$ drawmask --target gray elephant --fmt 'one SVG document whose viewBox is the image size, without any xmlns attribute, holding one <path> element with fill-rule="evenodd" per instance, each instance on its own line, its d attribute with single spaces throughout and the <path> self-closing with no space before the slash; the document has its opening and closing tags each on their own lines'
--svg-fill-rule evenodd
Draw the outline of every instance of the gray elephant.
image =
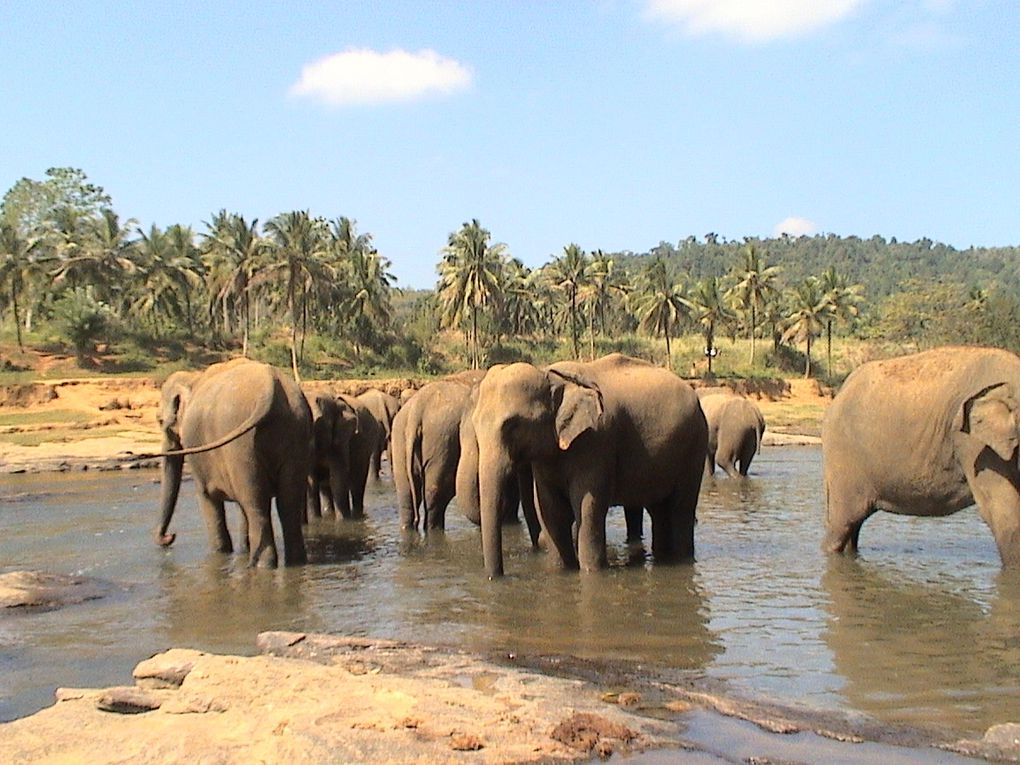
<svg viewBox="0 0 1020 765">
<path fill-rule="evenodd" d="M 275 567 L 279 561 L 269 508 L 274 497 L 283 536 L 285 565 L 306 562 L 301 525 L 311 451 L 311 412 L 298 384 L 269 365 L 243 359 L 214 365 L 195 377 L 187 374 L 171 375 L 162 388 L 161 422 L 164 438 L 161 519 L 155 538 L 163 546 L 171 545 L 176 535 L 167 533 L 177 501 L 186 456 L 194 477 L 197 496 L 213 548 L 224 553 L 234 551 L 225 520 L 224 501 L 234 501 L 240 505 L 246 526 L 250 564 Z"/>
<path fill-rule="evenodd" d="M 708 425 L 708 443 L 705 468 L 707 477 L 713 475 L 718 464 L 730 477 L 746 477 L 753 459 L 759 451 L 766 426 L 763 415 L 756 404 L 744 397 L 727 391 L 700 396 L 700 400 Z"/>
<path fill-rule="evenodd" d="M 308 478 L 307 518 L 318 518 L 324 515 L 333 516 L 338 512 L 345 517 L 350 515 L 350 461 L 351 441 L 359 427 L 358 412 L 344 401 L 329 393 L 305 391 L 312 415 L 313 459 Z"/>
<path fill-rule="evenodd" d="M 877 510 L 917 516 L 945 516 L 976 503 L 980 515 L 992 530 L 1004 567 L 1020 566 L 1020 477 L 1017 449 L 1020 438 L 1020 357 L 1005 350 L 975 347 L 944 347 L 921 353 L 864 364 L 848 377 L 823 418 L 822 440 L 827 511 L 824 547 L 828 552 L 856 552 L 862 523 Z"/>
<path fill-rule="evenodd" d="M 375 479 L 379 479 L 382 456 L 385 452 L 392 471 L 392 455 L 389 450 L 390 438 L 393 420 L 401 404 L 398 398 L 382 391 L 375 389 L 371 389 L 357 396 L 357 400 L 370 412 L 381 427 L 379 443 L 376 450 L 372 456 L 370 470 Z"/>
<path fill-rule="evenodd" d="M 400 408 L 394 419 L 391 437 L 394 481 L 396 489 L 401 528 L 414 529 L 420 525 L 427 529 L 442 529 L 445 524 L 445 511 L 456 493 L 457 467 L 460 455 L 459 432 L 462 415 L 469 403 L 472 382 L 485 375 L 483 370 L 455 378 L 436 381 L 424 386 Z"/>
<path fill-rule="evenodd" d="M 492 368 L 478 387 L 478 399 L 472 418 L 479 449 L 479 489 L 485 569 L 490 578 L 503 574 L 500 515 L 502 491 L 519 462 L 531 463 L 541 523 L 565 567 L 593 570 L 607 566 L 605 520 L 609 506 L 646 507 L 652 519 L 652 552 L 658 560 L 693 558 L 695 517 L 707 446 L 707 424 L 692 386 L 666 370 L 616 353 L 587 364 L 553 365 L 545 370 L 521 363 Z"/>
</svg>

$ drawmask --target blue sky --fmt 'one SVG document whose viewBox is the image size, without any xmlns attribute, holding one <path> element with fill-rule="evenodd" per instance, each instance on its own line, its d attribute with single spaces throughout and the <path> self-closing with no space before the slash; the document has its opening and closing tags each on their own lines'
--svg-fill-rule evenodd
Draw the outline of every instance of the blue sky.
<svg viewBox="0 0 1020 765">
<path fill-rule="evenodd" d="M 147 225 L 191 224 L 198 230 L 220 208 L 263 220 L 291 209 L 355 218 L 391 263 L 401 286 L 430 287 L 448 234 L 475 217 L 526 264 L 537 267 L 574 241 L 586 249 L 645 251 L 658 243 L 715 232 L 728 238 L 823 232 L 914 240 L 924 236 L 958 246 L 1020 244 L 1020 4 L 1010 0 L 681 0 L 342 2 L 112 2 L 7 0 L 0 9 L 0 194 L 24 176 L 40 180 L 49 166 L 77 166 L 111 195 L 117 212 Z"/>
</svg>

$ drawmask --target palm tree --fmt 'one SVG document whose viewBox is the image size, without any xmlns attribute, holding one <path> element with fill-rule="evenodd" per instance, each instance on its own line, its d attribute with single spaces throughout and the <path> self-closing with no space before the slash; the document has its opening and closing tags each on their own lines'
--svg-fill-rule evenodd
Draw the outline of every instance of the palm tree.
<svg viewBox="0 0 1020 765">
<path fill-rule="evenodd" d="M 814 277 L 809 277 L 791 290 L 788 294 L 788 302 L 789 312 L 787 316 L 784 339 L 795 342 L 802 341 L 806 344 L 805 378 L 810 377 L 811 371 L 811 348 L 813 340 L 820 335 L 831 314 L 830 308 L 820 280 Z"/>
<path fill-rule="evenodd" d="M 714 343 L 715 332 L 719 326 L 731 323 L 734 317 L 727 307 L 724 298 L 720 285 L 720 280 L 716 277 L 709 277 L 696 284 L 694 289 L 686 302 L 691 311 L 692 318 L 701 326 L 705 340 L 705 354 L 707 358 L 708 374 L 712 376 L 712 369 L 713 359 L 716 354 Z"/>
<path fill-rule="evenodd" d="M 600 332 L 604 335 L 607 331 L 606 311 L 614 296 L 626 296 L 629 289 L 624 274 L 616 268 L 614 259 L 601 250 L 597 250 L 593 254 L 588 270 L 588 283 L 582 290 L 583 301 L 588 310 L 590 355 L 593 359 L 595 355 L 595 319 L 598 318 Z"/>
<path fill-rule="evenodd" d="M 19 350 L 24 351 L 19 304 L 19 300 L 25 288 L 25 282 L 32 270 L 32 249 L 35 242 L 20 236 L 16 225 L 0 221 L 0 283 L 6 290 L 9 296 L 13 311 Z"/>
<path fill-rule="evenodd" d="M 476 218 L 466 223 L 457 231 L 450 234 L 439 269 L 440 278 L 437 291 L 441 309 L 440 325 L 448 327 L 461 325 L 466 317 L 470 317 L 469 352 L 472 368 L 480 368 L 480 358 L 478 326 L 479 311 L 482 306 L 500 302 L 502 297 L 499 293 L 504 262 L 505 245 L 500 243 L 490 244 L 491 234 L 481 226 Z"/>
<path fill-rule="evenodd" d="M 533 333 L 539 328 L 540 314 L 538 302 L 535 298 L 535 283 L 534 272 L 528 268 L 517 258 L 508 258 L 502 273 L 503 281 L 501 288 L 503 296 L 503 318 L 507 331 L 514 336 Z"/>
<path fill-rule="evenodd" d="M 114 307 L 118 315 L 122 314 L 124 306 L 123 288 L 126 282 L 125 277 L 129 278 L 135 273 L 134 243 L 129 237 L 138 224 L 133 218 L 121 223 L 117 214 L 109 208 L 103 208 L 96 218 L 81 218 L 74 213 L 73 208 L 66 208 L 60 218 L 62 226 L 67 228 L 61 230 L 61 256 L 59 265 L 54 273 L 54 283 L 58 284 L 69 278 L 72 283 L 82 282 L 94 287 L 98 300 L 108 306 Z"/>
<path fill-rule="evenodd" d="M 240 304 L 242 331 L 242 355 L 247 357 L 251 324 L 251 297 L 249 286 L 255 271 L 266 248 L 266 242 L 258 233 L 258 219 L 254 220 L 249 224 L 242 215 L 230 214 L 223 209 L 208 222 L 204 246 L 213 274 L 210 285 L 212 299 L 223 306 L 224 329 L 227 329 L 228 305 L 231 300 Z"/>
<path fill-rule="evenodd" d="M 347 262 L 347 280 L 351 294 L 342 305 L 342 313 L 353 329 L 356 354 L 360 352 L 360 347 L 374 332 L 374 328 L 384 329 L 389 327 L 393 316 L 391 297 L 395 278 L 390 272 L 390 261 L 382 257 L 373 249 L 366 251 L 358 247 L 351 253 Z"/>
<path fill-rule="evenodd" d="M 186 326 L 189 336 L 194 336 L 193 315 L 191 295 L 202 282 L 203 269 L 198 250 L 194 243 L 195 237 L 192 227 L 175 224 L 167 228 L 166 235 L 168 242 L 169 268 L 178 284 L 184 299 L 183 311 Z"/>
<path fill-rule="evenodd" d="M 736 267 L 732 273 L 735 283 L 727 295 L 739 309 L 749 314 L 750 321 L 749 330 L 751 343 L 750 362 L 753 366 L 755 359 L 755 340 L 760 308 L 769 294 L 777 290 L 775 281 L 780 269 L 775 266 L 766 266 L 763 259 L 754 244 L 748 244 L 744 252 L 744 259 L 741 265 Z"/>
<path fill-rule="evenodd" d="M 564 247 L 563 255 L 554 259 L 548 266 L 546 273 L 553 287 L 566 295 L 569 308 L 569 317 L 574 358 L 579 359 L 578 299 L 580 294 L 586 287 L 589 280 L 589 260 L 586 254 L 578 245 L 572 243 Z"/>
<path fill-rule="evenodd" d="M 286 286 L 286 302 L 291 318 L 291 353 L 292 369 L 295 380 L 300 381 L 298 341 L 299 317 L 307 317 L 304 297 L 321 272 L 319 267 L 326 253 L 326 229 L 323 221 L 310 215 L 308 211 L 293 211 L 276 216 L 265 224 L 265 230 L 273 246 L 273 260 L 258 275 L 261 284 L 283 275 Z"/>
<path fill-rule="evenodd" d="M 678 324 L 689 312 L 686 292 L 683 282 L 672 278 L 666 261 L 660 257 L 655 257 L 638 274 L 636 289 L 633 295 L 636 314 L 641 328 L 655 336 L 664 335 L 666 341 L 667 367 L 672 369 L 671 352 L 671 339 Z"/>
<path fill-rule="evenodd" d="M 838 273 L 833 265 L 822 274 L 820 287 L 823 293 L 827 309 L 827 315 L 825 328 L 827 347 L 827 373 L 832 376 L 832 329 L 835 322 L 851 320 L 859 315 L 862 286 L 858 284 L 850 285 L 846 276 Z"/>
<path fill-rule="evenodd" d="M 184 305 L 188 305 L 190 291 L 200 288 L 202 281 L 200 265 L 194 256 L 181 251 L 180 240 L 187 235 L 180 232 L 172 233 L 173 226 L 166 233 L 153 223 L 148 233 L 139 229 L 137 271 L 138 279 L 133 291 L 136 296 L 130 309 L 151 317 L 156 331 L 160 332 L 160 315 L 172 320 L 181 318 L 185 311 Z"/>
</svg>

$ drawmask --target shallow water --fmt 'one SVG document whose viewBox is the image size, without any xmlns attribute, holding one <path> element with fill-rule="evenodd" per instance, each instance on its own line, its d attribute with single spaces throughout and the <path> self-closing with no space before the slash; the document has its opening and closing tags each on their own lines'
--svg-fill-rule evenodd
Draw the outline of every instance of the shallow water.
<svg viewBox="0 0 1020 765">
<path fill-rule="evenodd" d="M 307 530 L 309 566 L 271 571 L 247 569 L 242 558 L 209 553 L 190 483 L 185 484 L 173 529 L 179 534 L 173 548 L 161 549 L 150 540 L 158 505 L 157 473 L 150 471 L 4 476 L 0 485 L 0 572 L 31 569 L 91 575 L 115 584 L 112 596 L 49 612 L 21 612 L 0 614 L 0 720 L 23 716 L 51 703 L 57 686 L 104 686 L 128 683 L 135 663 L 171 645 L 251 655 L 257 632 L 273 629 L 332 632 L 438 643 L 473 650 L 629 659 L 659 664 L 726 682 L 738 693 L 810 708 L 865 714 L 884 722 L 935 725 L 960 735 L 977 735 L 991 724 L 1020 719 L 1020 576 L 1002 574 L 991 534 L 972 509 L 938 521 L 878 514 L 864 525 L 859 560 L 831 559 L 820 553 L 823 505 L 820 450 L 813 446 L 764 449 L 747 481 L 717 480 L 703 490 L 696 535 L 697 563 L 685 566 L 657 566 L 626 546 L 622 510 L 610 512 L 611 570 L 589 576 L 550 570 L 546 556 L 531 552 L 523 527 L 504 534 L 508 577 L 491 583 L 483 575 L 478 531 L 450 507 L 445 535 L 406 534 L 397 528 L 394 492 L 388 480 L 369 489 L 365 522 L 318 522 Z"/>
</svg>

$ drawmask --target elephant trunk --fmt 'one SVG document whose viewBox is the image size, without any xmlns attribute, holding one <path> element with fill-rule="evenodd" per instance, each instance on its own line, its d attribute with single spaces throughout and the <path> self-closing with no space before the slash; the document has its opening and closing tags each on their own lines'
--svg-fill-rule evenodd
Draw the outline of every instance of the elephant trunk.
<svg viewBox="0 0 1020 765">
<path fill-rule="evenodd" d="M 486 572 L 489 578 L 501 577 L 503 573 L 502 538 L 502 516 L 504 507 L 503 492 L 508 483 L 514 476 L 511 462 L 507 456 L 499 455 L 486 459 L 486 455 L 480 451 L 479 488 L 479 500 L 484 563 Z"/>
<path fill-rule="evenodd" d="M 161 503 L 160 524 L 155 533 L 155 541 L 162 546 L 170 546 L 174 541 L 176 535 L 167 533 L 175 508 L 179 493 L 183 472 L 184 456 L 174 456 L 163 458 L 161 489 Z"/>
</svg>

